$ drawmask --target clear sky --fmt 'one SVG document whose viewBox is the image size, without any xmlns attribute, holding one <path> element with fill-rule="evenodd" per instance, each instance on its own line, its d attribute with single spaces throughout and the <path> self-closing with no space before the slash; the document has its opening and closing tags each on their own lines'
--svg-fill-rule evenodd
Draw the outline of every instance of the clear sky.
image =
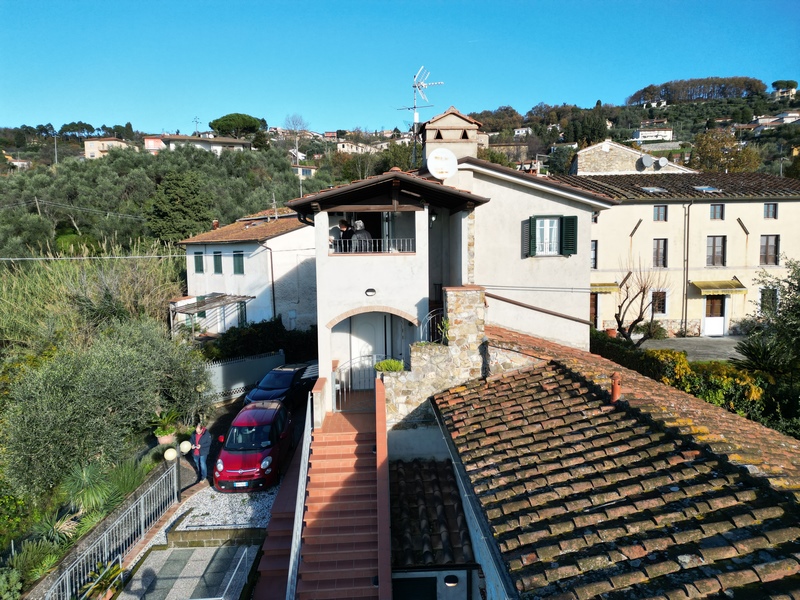
<svg viewBox="0 0 800 600">
<path fill-rule="evenodd" d="M 412 105 L 412 77 L 423 64 L 431 73 L 428 82 L 445 82 L 426 91 L 432 107 L 419 110 L 422 121 L 453 106 L 465 113 L 510 105 L 523 114 L 540 102 L 592 107 L 597 100 L 617 105 L 643 86 L 674 80 L 713 76 L 750 76 L 769 84 L 776 79 L 800 79 L 800 0 L 551 0 L 459 1 L 327 0 L 0 0 L 0 126 L 51 124 L 58 128 L 66 122 L 83 121 L 96 126 L 131 123 L 135 129 L 149 133 L 194 131 L 196 116 L 203 131 L 211 120 L 236 111 L 266 119 L 271 126 L 283 126 L 287 116 L 299 113 L 312 130 L 406 128 L 412 112 L 397 109 Z"/>
</svg>

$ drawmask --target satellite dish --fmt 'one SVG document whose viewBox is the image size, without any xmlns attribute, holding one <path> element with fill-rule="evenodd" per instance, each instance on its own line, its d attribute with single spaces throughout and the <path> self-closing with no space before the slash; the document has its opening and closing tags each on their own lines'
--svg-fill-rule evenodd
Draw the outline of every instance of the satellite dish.
<svg viewBox="0 0 800 600">
<path fill-rule="evenodd" d="M 428 155 L 426 165 L 429 172 L 436 178 L 440 180 L 445 180 L 452 176 L 457 172 L 458 168 L 457 158 L 451 150 L 444 148 L 437 148 Z"/>
<path fill-rule="evenodd" d="M 641 157 L 641 161 L 644 167 L 648 168 L 652 166 L 654 162 L 652 156 L 648 154 L 643 154 Z"/>
<path fill-rule="evenodd" d="M 668 162 L 669 162 L 667 158 L 662 156 L 662 157 L 659 158 L 658 163 L 661 168 L 663 168 L 667 166 Z"/>
</svg>

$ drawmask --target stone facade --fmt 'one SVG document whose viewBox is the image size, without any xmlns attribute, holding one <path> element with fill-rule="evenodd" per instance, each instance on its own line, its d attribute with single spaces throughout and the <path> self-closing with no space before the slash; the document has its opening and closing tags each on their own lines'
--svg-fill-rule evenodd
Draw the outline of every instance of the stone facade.
<svg viewBox="0 0 800 600">
<path fill-rule="evenodd" d="M 579 151 L 569 174 L 585 175 L 616 174 L 676 173 L 695 172 L 690 169 L 668 161 L 663 165 L 659 162 L 659 158 L 614 142 L 606 141 Z M 647 162 L 642 159 L 647 155 Z"/>
<path fill-rule="evenodd" d="M 444 288 L 445 309 L 448 326 L 447 341 L 446 345 L 424 343 L 411 346 L 410 362 L 411 366 L 409 371 L 382 374 L 386 390 L 387 424 L 390 428 L 403 428 L 402 421 L 414 413 L 414 425 L 427 421 L 432 422 L 432 413 L 422 405 L 434 394 L 464 382 L 484 376 L 488 371 L 489 359 L 484 334 L 485 302 L 484 289 L 478 286 L 466 286 L 458 288 Z"/>
</svg>

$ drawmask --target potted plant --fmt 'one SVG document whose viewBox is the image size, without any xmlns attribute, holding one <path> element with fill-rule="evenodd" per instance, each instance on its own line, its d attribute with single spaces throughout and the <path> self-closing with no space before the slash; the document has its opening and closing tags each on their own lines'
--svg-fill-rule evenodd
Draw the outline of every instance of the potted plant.
<svg viewBox="0 0 800 600">
<path fill-rule="evenodd" d="M 379 372 L 400 372 L 404 370 L 404 365 L 402 361 L 395 359 L 386 359 L 379 362 L 374 365 L 375 370 Z"/>
<path fill-rule="evenodd" d="M 154 417 L 151 421 L 151 424 L 154 428 L 154 434 L 160 444 L 170 444 L 174 443 L 180 417 L 180 413 L 176 409 L 162 410 L 156 413 Z"/>
</svg>

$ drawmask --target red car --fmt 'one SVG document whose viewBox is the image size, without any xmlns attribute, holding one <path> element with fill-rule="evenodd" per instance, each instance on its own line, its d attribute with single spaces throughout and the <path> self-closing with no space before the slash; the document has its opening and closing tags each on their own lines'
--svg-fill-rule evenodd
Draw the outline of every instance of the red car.
<svg viewBox="0 0 800 600">
<path fill-rule="evenodd" d="M 285 469 L 290 459 L 293 439 L 293 424 L 290 412 L 282 402 L 269 400 L 251 403 L 244 407 L 234 419 L 226 436 L 220 436 L 219 441 L 223 443 L 213 473 L 214 487 L 222 492 L 262 490 L 278 482 L 281 471 Z"/>
</svg>

